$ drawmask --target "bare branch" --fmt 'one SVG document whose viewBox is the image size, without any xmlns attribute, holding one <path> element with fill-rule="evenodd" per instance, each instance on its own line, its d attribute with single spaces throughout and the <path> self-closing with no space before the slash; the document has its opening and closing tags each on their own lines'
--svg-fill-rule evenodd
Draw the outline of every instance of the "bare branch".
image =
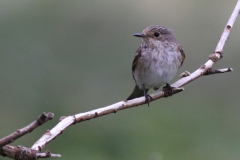
<svg viewBox="0 0 240 160">
<path fill-rule="evenodd" d="M 231 68 L 217 69 L 209 68 L 205 73 L 204 75 L 208 75 L 220 73 L 232 72 L 234 70 Z"/>
<path fill-rule="evenodd" d="M 27 126 L 21 129 L 19 129 L 15 132 L 1 139 L 0 140 L 0 148 L 5 145 L 11 143 L 15 140 L 26 134 L 31 132 L 36 128 L 45 123 L 49 120 L 51 120 L 54 116 L 54 114 L 52 113 L 43 113 L 37 118 L 38 119 Z"/>
<path fill-rule="evenodd" d="M 48 143 L 52 140 L 54 139 L 60 134 L 69 126 L 75 123 L 75 117 L 73 116 L 69 116 L 63 119 L 63 117 L 58 124 L 52 129 L 50 131 L 48 130 L 34 145 L 30 148 L 38 151 L 41 151 L 46 145 Z"/>
<path fill-rule="evenodd" d="M 217 69 L 210 68 L 208 69 L 207 70 L 203 75 L 208 75 L 220 73 L 232 72 L 234 70 L 231 68 Z M 186 71 L 182 73 L 181 74 L 180 76 L 181 78 L 186 77 L 191 75 L 191 73 L 187 71 Z M 203 65 L 202 67 L 204 67 Z"/>
<path fill-rule="evenodd" d="M 95 118 L 112 113 L 116 113 L 117 111 L 129 108 L 138 106 L 146 103 L 145 101 L 145 97 L 140 97 L 132 100 L 126 101 L 121 101 L 112 105 L 94 110 L 88 112 L 77 114 L 73 116 L 69 116 L 63 119 L 51 130 L 46 132 L 32 147 L 32 149 L 36 150 L 40 150 L 44 148 L 46 145 L 48 143 L 62 133 L 64 129 L 73 124 L 76 123 Z M 214 64 L 222 57 L 223 48 L 228 37 L 231 29 L 239 13 L 240 7 L 240 0 L 238 0 L 238 2 L 225 28 L 219 41 L 214 53 L 210 56 L 210 60 L 207 61 L 207 62 L 194 72 L 188 76 L 182 78 L 170 86 L 175 87 L 173 90 L 173 94 L 177 93 L 183 90 L 181 87 L 202 76 L 208 71 L 209 75 L 211 73 L 209 69 L 211 69 Z M 163 91 L 157 91 L 159 92 L 152 93 L 150 96 L 155 100 L 163 97 L 167 97 L 167 93 L 166 95 Z M 225 72 L 229 71 L 232 71 L 232 69 L 227 69 L 227 71 L 224 68 L 223 70 L 219 70 L 216 72 L 221 73 Z"/>
<path fill-rule="evenodd" d="M 35 150 L 27 148 L 23 146 L 19 146 L 15 147 L 13 146 L 7 145 L 3 147 L 2 146 L 2 150 L 0 150 L 0 155 L 9 157 L 10 158 L 20 160 L 35 160 L 39 158 L 43 158 L 56 157 L 61 157 L 61 155 L 59 154 L 53 154 L 49 151 L 45 151 L 45 153 L 39 153 Z"/>
<path fill-rule="evenodd" d="M 21 146 L 16 147 L 8 145 L 7 145 L 3 147 L 2 148 L 4 155 L 10 158 L 14 159 L 23 160 L 24 158 L 28 160 L 35 160 L 36 158 L 36 152 L 38 151 L 28 149 L 28 148 Z"/>
</svg>

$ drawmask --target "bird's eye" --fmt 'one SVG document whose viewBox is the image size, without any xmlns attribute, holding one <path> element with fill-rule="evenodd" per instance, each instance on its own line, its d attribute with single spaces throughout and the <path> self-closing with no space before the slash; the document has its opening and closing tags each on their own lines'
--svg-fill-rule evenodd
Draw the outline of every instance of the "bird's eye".
<svg viewBox="0 0 240 160">
<path fill-rule="evenodd" d="M 157 32 L 155 32 L 154 35 L 155 37 L 159 37 L 160 34 Z"/>
</svg>

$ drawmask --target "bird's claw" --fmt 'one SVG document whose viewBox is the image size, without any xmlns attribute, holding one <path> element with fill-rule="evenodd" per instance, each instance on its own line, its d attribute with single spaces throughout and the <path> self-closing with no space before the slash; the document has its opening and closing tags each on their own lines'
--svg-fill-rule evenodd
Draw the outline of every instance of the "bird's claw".
<svg viewBox="0 0 240 160">
<path fill-rule="evenodd" d="M 172 87 L 167 83 L 165 87 L 163 87 L 163 89 L 165 96 L 164 97 L 172 96 L 173 94 L 173 88 L 175 87 Z"/>
<path fill-rule="evenodd" d="M 149 101 L 150 103 L 149 96 L 152 101 L 154 99 L 148 94 L 147 94 L 144 83 L 142 86 L 142 87 L 144 91 L 144 95 L 146 100 L 146 103 L 148 103 L 148 108 L 149 106 Z"/>
<path fill-rule="evenodd" d="M 146 100 L 146 102 L 148 104 L 148 107 L 149 107 L 149 102 L 150 102 L 150 99 L 151 99 L 152 102 L 153 98 L 149 94 L 146 94 L 144 95 Z M 149 99 L 149 98 L 151 98 Z"/>
</svg>

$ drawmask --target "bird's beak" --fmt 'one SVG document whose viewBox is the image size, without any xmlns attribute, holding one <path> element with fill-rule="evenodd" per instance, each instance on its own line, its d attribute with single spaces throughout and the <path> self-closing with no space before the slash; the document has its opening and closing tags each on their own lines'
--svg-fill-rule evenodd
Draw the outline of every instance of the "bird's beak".
<svg viewBox="0 0 240 160">
<path fill-rule="evenodd" d="M 132 36 L 141 37 L 141 38 L 145 37 L 145 34 L 141 33 L 136 33 Z"/>
</svg>

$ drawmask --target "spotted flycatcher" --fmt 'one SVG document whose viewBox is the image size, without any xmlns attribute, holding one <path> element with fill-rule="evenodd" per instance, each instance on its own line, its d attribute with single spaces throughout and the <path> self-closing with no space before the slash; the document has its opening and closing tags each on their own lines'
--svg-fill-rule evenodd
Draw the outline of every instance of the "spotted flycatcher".
<svg viewBox="0 0 240 160">
<path fill-rule="evenodd" d="M 153 98 L 147 94 L 148 91 L 151 87 L 155 91 L 163 85 L 166 84 L 164 88 L 168 90 L 169 95 L 172 94 L 172 87 L 168 83 L 174 76 L 185 60 L 185 56 L 184 52 L 181 47 L 177 42 L 176 38 L 171 30 L 161 26 L 155 25 L 154 26 L 150 26 L 143 30 L 143 32 L 134 34 L 134 36 L 142 38 L 142 43 L 136 52 L 132 65 L 132 74 L 135 81 L 136 85 L 131 95 L 126 100 L 130 100 L 138 97 L 145 96 L 146 102 L 149 106 L 149 98 Z"/>
</svg>

